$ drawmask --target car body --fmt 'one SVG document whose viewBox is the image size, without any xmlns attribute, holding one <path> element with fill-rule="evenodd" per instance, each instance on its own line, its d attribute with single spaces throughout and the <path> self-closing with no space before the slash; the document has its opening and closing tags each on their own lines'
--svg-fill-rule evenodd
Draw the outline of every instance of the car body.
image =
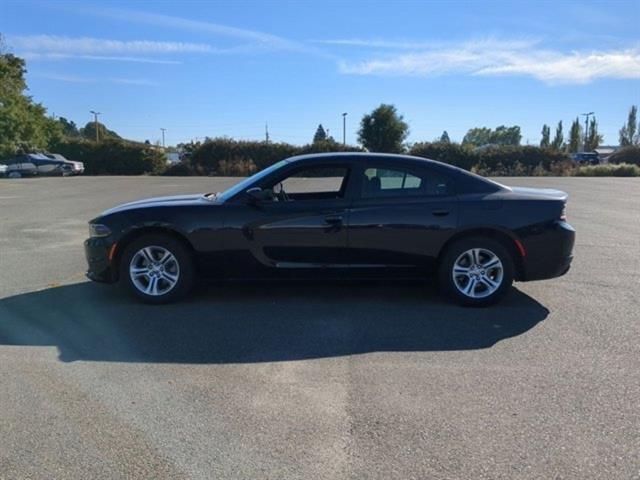
<svg viewBox="0 0 640 480">
<path fill-rule="evenodd" d="M 159 257 L 176 250 L 184 260 L 181 268 L 185 275 L 223 278 L 342 277 L 346 276 L 424 278 L 435 273 L 462 304 L 481 305 L 492 303 L 507 292 L 512 280 L 539 280 L 563 275 L 570 267 L 575 231 L 564 219 L 567 194 L 556 190 L 507 187 L 450 165 L 421 158 L 397 155 L 360 153 L 331 153 L 295 157 L 282 161 L 246 179 L 221 194 L 201 194 L 147 199 L 118 206 L 90 221 L 91 236 L 85 243 L 89 279 L 102 282 L 125 281 L 141 299 L 157 303 L 172 300 L 173 295 L 145 295 L 146 283 L 134 285 L 133 275 L 161 266 Z M 500 259 L 501 274 L 481 270 L 493 257 Z M 473 295 L 461 296 L 455 292 L 475 279 Z M 481 292 L 483 286 L 495 283 L 500 278 L 500 292 Z M 145 246 L 160 246 L 156 256 L 144 253 Z M 452 274 L 454 268 L 464 272 L 459 278 Z"/>
<path fill-rule="evenodd" d="M 7 167 L 6 176 L 10 178 L 18 178 L 38 175 L 38 169 L 34 162 L 35 157 L 39 157 L 39 154 L 27 154 L 23 155 L 19 155 L 4 161 L 4 163 Z"/>
<path fill-rule="evenodd" d="M 59 154 L 50 154 L 31 153 L 19 155 L 6 161 L 7 169 L 7 176 L 14 178 L 39 175 L 48 176 L 63 176 L 78 175 L 84 172 L 84 166 L 82 162 L 76 162 L 68 160 Z"/>
<path fill-rule="evenodd" d="M 578 152 L 572 155 L 574 161 L 579 164 L 584 165 L 596 165 L 600 163 L 600 159 L 597 152 Z"/>
<path fill-rule="evenodd" d="M 8 172 L 8 168 L 7 165 L 3 164 L 0 164 L 0 177 L 4 177 L 6 176 Z"/>
<path fill-rule="evenodd" d="M 60 174 L 65 175 L 79 175 L 84 173 L 85 168 L 83 162 L 69 160 L 60 154 L 51 154 L 47 153 L 46 156 L 51 159 L 56 160 L 60 162 L 59 168 Z"/>
</svg>

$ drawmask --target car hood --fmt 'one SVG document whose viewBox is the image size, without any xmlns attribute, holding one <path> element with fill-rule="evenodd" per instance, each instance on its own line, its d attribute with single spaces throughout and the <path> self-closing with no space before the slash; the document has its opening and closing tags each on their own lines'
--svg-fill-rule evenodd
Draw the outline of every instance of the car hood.
<svg viewBox="0 0 640 480">
<path fill-rule="evenodd" d="M 203 194 L 189 194 L 191 195 L 168 196 L 149 198 L 122 204 L 103 212 L 101 216 L 103 216 L 130 210 L 142 208 L 180 206 L 185 206 L 216 203 L 215 199 L 211 199 Z"/>
<path fill-rule="evenodd" d="M 512 193 L 518 196 L 523 198 L 540 199 L 557 200 L 566 201 L 568 197 L 567 193 L 563 191 L 553 189 L 541 188 L 519 187 L 508 187 Z"/>
</svg>

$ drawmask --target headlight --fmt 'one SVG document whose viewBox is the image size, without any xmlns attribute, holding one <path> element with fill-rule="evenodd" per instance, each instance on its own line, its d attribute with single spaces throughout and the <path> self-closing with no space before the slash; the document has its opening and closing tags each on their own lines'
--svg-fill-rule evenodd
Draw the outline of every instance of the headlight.
<svg viewBox="0 0 640 480">
<path fill-rule="evenodd" d="M 106 226 L 101 224 L 91 224 L 90 222 L 89 227 L 89 233 L 90 237 L 105 237 L 110 235 L 111 234 L 111 230 Z"/>
</svg>

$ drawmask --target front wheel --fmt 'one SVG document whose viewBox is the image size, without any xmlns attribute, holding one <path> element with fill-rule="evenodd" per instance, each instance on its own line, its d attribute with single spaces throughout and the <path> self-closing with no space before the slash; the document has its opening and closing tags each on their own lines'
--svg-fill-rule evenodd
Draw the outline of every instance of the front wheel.
<svg viewBox="0 0 640 480">
<path fill-rule="evenodd" d="M 458 240 L 447 251 L 441 261 L 439 271 L 439 281 L 443 290 L 458 303 L 465 306 L 486 306 L 496 303 L 508 292 L 513 282 L 514 274 L 513 260 L 505 247 L 495 240 L 479 237 Z"/>
<path fill-rule="evenodd" d="M 126 247 L 121 259 L 120 270 L 121 281 L 131 293 L 145 302 L 156 304 L 168 303 L 183 297 L 193 286 L 195 274 L 191 254 L 182 242 L 167 235 L 153 234 L 138 238 Z"/>
</svg>

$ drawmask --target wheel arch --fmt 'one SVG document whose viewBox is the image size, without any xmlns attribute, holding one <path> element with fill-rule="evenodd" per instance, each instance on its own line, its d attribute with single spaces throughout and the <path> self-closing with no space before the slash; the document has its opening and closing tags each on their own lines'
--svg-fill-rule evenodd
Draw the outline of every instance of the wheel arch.
<svg viewBox="0 0 640 480">
<path fill-rule="evenodd" d="M 450 247 L 456 242 L 462 239 L 478 236 L 479 237 L 486 237 L 499 242 L 505 247 L 510 254 L 514 264 L 515 270 L 515 280 L 521 280 L 524 275 L 524 270 L 523 247 L 519 240 L 509 232 L 493 227 L 474 227 L 463 230 L 457 233 L 447 240 L 440 250 L 438 257 L 438 266 Z"/>
<path fill-rule="evenodd" d="M 119 272 L 122 256 L 128 245 L 137 239 L 145 235 L 156 234 L 166 235 L 179 241 L 185 246 L 192 255 L 195 255 L 195 250 L 192 244 L 184 234 L 175 229 L 168 226 L 143 226 L 131 230 L 124 235 L 117 243 L 111 259 L 112 266 L 116 280 L 119 280 Z"/>
</svg>

